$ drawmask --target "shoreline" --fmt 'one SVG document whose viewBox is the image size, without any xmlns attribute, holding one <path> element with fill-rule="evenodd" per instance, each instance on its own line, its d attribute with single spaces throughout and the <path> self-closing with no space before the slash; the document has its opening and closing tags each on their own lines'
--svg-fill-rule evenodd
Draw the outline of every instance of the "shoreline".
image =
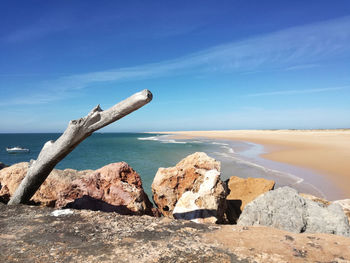
<svg viewBox="0 0 350 263">
<path fill-rule="evenodd" d="M 201 137 L 224 140 L 249 142 L 262 145 L 267 152 L 260 155 L 263 159 L 289 165 L 297 168 L 309 170 L 320 177 L 311 179 L 315 182 L 321 181 L 324 185 L 324 188 L 335 186 L 339 190 L 337 193 L 338 199 L 350 197 L 350 130 L 341 129 L 343 130 L 239 130 L 205 131 L 196 131 L 156 132 L 159 134 L 167 134 L 174 135 L 179 139 L 189 139 L 195 137 Z"/>
</svg>

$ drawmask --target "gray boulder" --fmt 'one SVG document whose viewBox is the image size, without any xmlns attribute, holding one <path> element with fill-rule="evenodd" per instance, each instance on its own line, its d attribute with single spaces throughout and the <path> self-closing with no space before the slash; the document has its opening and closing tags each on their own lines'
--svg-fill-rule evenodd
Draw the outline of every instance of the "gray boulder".
<svg viewBox="0 0 350 263">
<path fill-rule="evenodd" d="M 308 200 L 307 201 L 307 223 L 306 232 L 315 233 L 328 233 L 346 236 L 350 236 L 350 229 L 349 225 L 348 220 L 343 210 L 339 204 L 332 204 L 327 207 L 321 207 L 318 203 Z"/>
<path fill-rule="evenodd" d="M 246 205 L 237 223 L 239 225 L 260 225 L 269 226 L 297 233 L 306 232 L 315 233 L 315 232 L 341 235 L 346 236 L 350 236 L 350 228 L 348 220 L 339 204 L 333 204 L 326 206 L 304 198 L 299 195 L 297 191 L 289 187 L 283 187 L 275 190 L 265 193 Z"/>
</svg>

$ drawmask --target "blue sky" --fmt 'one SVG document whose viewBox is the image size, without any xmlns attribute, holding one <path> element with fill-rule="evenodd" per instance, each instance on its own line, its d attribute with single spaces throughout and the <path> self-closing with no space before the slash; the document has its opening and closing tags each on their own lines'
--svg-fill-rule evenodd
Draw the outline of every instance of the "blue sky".
<svg viewBox="0 0 350 263">
<path fill-rule="evenodd" d="M 120 1 L 0 1 L 0 111 L 1 117 L 0 132 L 63 132 L 69 121 L 84 116 L 97 104 L 106 109 L 136 92 L 146 88 L 152 91 L 154 98 L 150 104 L 102 130 L 108 132 L 177 130 L 323 128 L 350 128 L 350 2 L 337 0 L 278 1 Z"/>
</svg>

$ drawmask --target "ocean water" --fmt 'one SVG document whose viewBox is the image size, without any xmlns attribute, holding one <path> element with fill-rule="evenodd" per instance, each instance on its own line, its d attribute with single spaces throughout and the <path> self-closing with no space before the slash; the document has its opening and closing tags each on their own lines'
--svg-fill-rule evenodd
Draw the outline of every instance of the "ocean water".
<svg viewBox="0 0 350 263">
<path fill-rule="evenodd" d="M 140 133 L 95 133 L 84 141 L 56 166 L 57 169 L 73 168 L 78 170 L 91 169 L 97 169 L 109 163 L 124 161 L 140 174 L 145 191 L 151 199 L 151 185 L 154 177 L 159 167 L 168 167 L 173 166 L 188 155 L 200 151 L 206 152 L 210 156 L 221 161 L 221 180 L 226 180 L 233 175 L 245 178 L 250 177 L 260 177 L 276 180 L 276 187 L 288 185 L 302 192 L 308 193 L 327 198 L 333 198 L 334 189 L 318 175 L 298 168 L 262 159 L 258 156 L 264 151 L 262 146 L 247 142 L 229 141 L 205 139 L 175 139 L 169 135 L 148 134 Z M 8 165 L 36 159 L 44 143 L 50 140 L 56 140 L 61 134 L 0 134 L 0 161 Z M 10 154 L 6 153 L 6 147 L 13 147 L 18 146 L 30 149 L 30 153 Z M 313 182 L 314 176 L 318 176 L 318 185 Z"/>
<path fill-rule="evenodd" d="M 184 157 L 196 151 L 205 151 L 206 147 L 200 143 L 179 143 L 171 140 L 159 142 L 146 137 L 157 136 L 156 134 L 114 133 L 94 133 L 84 141 L 56 166 L 57 169 L 61 169 L 70 168 L 79 170 L 90 169 L 97 169 L 110 163 L 124 161 L 133 167 L 141 176 L 144 188 L 151 198 L 151 185 L 154 177 L 159 167 L 166 167 L 173 166 Z M 62 134 L 54 134 L 0 134 L 0 162 L 10 165 L 20 162 L 27 162 L 32 159 L 36 159 L 44 143 L 50 140 L 55 140 Z M 30 149 L 30 153 L 8 154 L 5 147 L 13 147 L 18 146 Z M 145 136 L 147 140 L 142 140 Z"/>
</svg>

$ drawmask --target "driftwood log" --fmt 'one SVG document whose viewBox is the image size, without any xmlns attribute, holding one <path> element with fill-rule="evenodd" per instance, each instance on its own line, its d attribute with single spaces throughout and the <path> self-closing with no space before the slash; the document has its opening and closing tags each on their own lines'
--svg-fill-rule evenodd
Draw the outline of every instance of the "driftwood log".
<svg viewBox="0 0 350 263">
<path fill-rule="evenodd" d="M 31 164 L 25 177 L 9 201 L 8 205 L 23 203 L 27 203 L 45 180 L 56 165 L 58 163 L 66 156 L 80 143 L 95 131 L 105 126 L 118 120 L 143 106 L 152 100 L 152 93 L 147 90 L 143 90 L 120 102 L 107 110 L 103 111 L 98 104 L 88 115 L 78 120 L 72 120 L 63 134 L 55 141 L 49 141 L 45 143 L 37 159 Z"/>
</svg>

